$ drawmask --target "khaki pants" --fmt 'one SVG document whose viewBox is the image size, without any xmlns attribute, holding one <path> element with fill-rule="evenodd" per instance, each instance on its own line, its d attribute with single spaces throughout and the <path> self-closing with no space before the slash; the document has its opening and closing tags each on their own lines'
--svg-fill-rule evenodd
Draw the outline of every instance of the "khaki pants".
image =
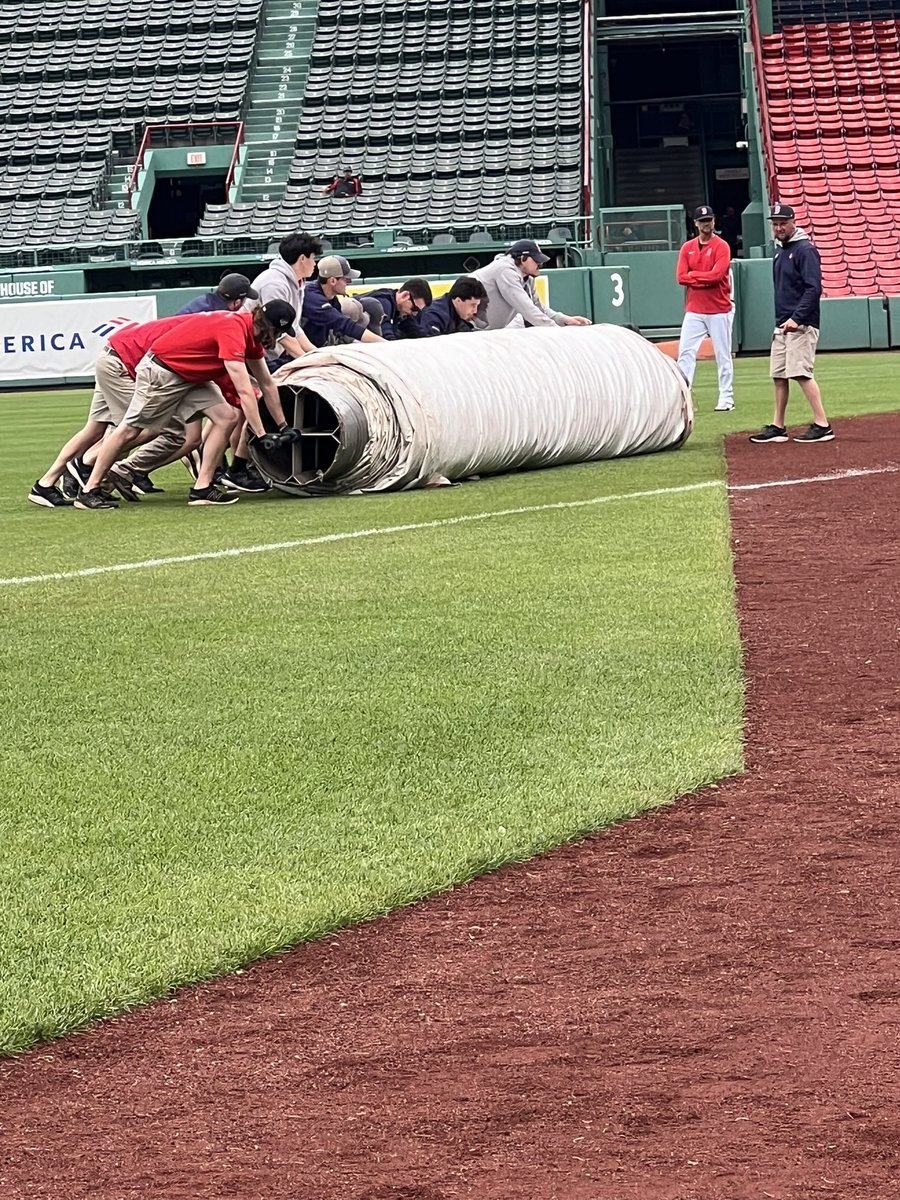
<svg viewBox="0 0 900 1200">
<path fill-rule="evenodd" d="M 95 366 L 95 387 L 90 407 L 88 419 L 95 422 L 116 425 L 120 424 L 132 399 L 135 383 L 122 361 L 108 346 L 104 346 L 98 356 Z"/>
<path fill-rule="evenodd" d="M 141 428 L 163 430 L 177 420 L 185 424 L 209 409 L 225 403 L 221 391 L 213 384 L 199 385 L 183 378 L 150 355 L 146 355 L 138 365 L 133 397 L 123 418 L 126 424 Z"/>
</svg>

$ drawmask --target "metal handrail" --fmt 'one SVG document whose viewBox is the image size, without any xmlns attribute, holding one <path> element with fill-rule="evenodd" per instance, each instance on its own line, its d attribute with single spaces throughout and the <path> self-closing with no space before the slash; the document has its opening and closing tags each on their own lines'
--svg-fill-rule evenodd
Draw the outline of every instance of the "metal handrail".
<svg viewBox="0 0 900 1200">
<path fill-rule="evenodd" d="M 154 135 L 159 132 L 180 129 L 189 129 L 192 135 L 197 130 L 232 127 L 236 130 L 233 153 L 226 182 L 226 192 L 232 181 L 239 153 L 239 147 L 243 143 L 245 130 L 244 121 L 229 121 L 185 122 L 167 122 L 148 124 L 145 128 L 138 151 L 136 160 L 126 188 L 128 207 L 132 208 L 132 196 L 136 188 L 137 179 L 143 164 L 145 155 Z M 204 143 L 195 143 L 192 136 L 191 145 Z"/>
<path fill-rule="evenodd" d="M 763 144 L 767 188 L 769 199 L 774 199 L 778 193 L 775 169 L 774 151 L 768 107 L 764 69 L 761 38 L 755 0 L 748 0 L 747 11 L 747 23 L 749 27 L 750 39 L 753 48 L 754 78 L 759 129 Z"/>
</svg>

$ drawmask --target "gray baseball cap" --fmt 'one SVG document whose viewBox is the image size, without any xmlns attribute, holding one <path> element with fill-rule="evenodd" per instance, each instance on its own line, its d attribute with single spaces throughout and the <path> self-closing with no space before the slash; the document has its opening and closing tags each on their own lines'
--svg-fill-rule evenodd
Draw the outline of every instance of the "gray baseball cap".
<svg viewBox="0 0 900 1200">
<path fill-rule="evenodd" d="M 362 273 L 352 268 L 347 259 L 339 255 L 329 255 L 318 259 L 318 274 L 320 279 L 335 278 L 342 278 L 348 281 L 359 279 Z"/>
</svg>

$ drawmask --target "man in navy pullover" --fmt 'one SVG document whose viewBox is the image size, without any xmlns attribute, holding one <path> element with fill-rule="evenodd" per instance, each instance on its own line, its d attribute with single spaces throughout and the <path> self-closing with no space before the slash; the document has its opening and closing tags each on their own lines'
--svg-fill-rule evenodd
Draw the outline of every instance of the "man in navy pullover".
<svg viewBox="0 0 900 1200">
<path fill-rule="evenodd" d="M 338 296 L 344 295 L 348 284 L 360 276 L 360 272 L 352 269 L 348 261 L 341 255 L 329 255 L 320 259 L 318 265 L 318 276 L 306 284 L 303 296 L 302 321 L 304 332 L 315 347 L 322 347 L 328 344 L 338 344 L 350 341 L 379 342 L 385 340 L 342 313 Z"/>
<path fill-rule="evenodd" d="M 462 276 L 456 280 L 447 294 L 437 299 L 422 312 L 419 319 L 420 330 L 423 336 L 432 336 L 474 331 L 475 327 L 473 322 L 481 304 L 487 297 L 486 288 L 481 281 L 471 276 Z"/>
<path fill-rule="evenodd" d="M 257 291 L 252 287 L 248 278 L 241 274 L 230 273 L 223 276 L 215 290 L 194 299 L 180 309 L 177 315 L 222 311 L 238 311 L 243 305 L 246 299 L 255 300 L 259 299 Z"/>
<path fill-rule="evenodd" d="M 775 310 L 775 327 L 770 355 L 770 372 L 774 387 L 774 411 L 772 423 L 749 439 L 755 443 L 783 443 L 789 440 L 785 421 L 791 380 L 796 380 L 812 411 L 813 421 L 806 430 L 792 439 L 799 442 L 823 442 L 833 440 L 835 436 L 824 410 L 819 387 L 813 376 L 816 347 L 819 335 L 821 293 L 822 289 L 820 255 L 805 232 L 796 226 L 794 208 L 783 204 L 775 204 L 770 213 L 776 248 L 773 263 Z"/>
<path fill-rule="evenodd" d="M 378 302 L 383 312 L 377 323 L 370 321 L 369 329 L 378 333 L 386 340 L 420 337 L 420 332 L 418 319 L 421 312 L 431 304 L 433 299 L 431 287 L 425 279 L 414 277 L 405 282 L 399 289 L 380 288 L 367 293 L 367 298 Z"/>
</svg>

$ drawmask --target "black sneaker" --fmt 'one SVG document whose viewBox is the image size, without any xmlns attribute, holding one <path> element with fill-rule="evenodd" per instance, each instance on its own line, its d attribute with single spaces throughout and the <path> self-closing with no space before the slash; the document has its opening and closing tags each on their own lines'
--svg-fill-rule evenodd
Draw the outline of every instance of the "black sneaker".
<svg viewBox="0 0 900 1200">
<path fill-rule="evenodd" d="M 92 468 L 86 464 L 82 458 L 75 458 L 70 460 L 66 464 L 66 471 L 76 482 L 79 486 L 79 490 L 83 490 L 88 482 Z"/>
<path fill-rule="evenodd" d="M 71 506 L 73 501 L 69 499 L 55 486 L 46 486 L 37 481 L 30 490 L 27 499 L 37 505 L 50 508 Z"/>
<path fill-rule="evenodd" d="M 93 489 L 89 491 L 80 490 L 74 502 L 74 507 L 85 510 L 115 509 L 119 507 L 117 502 L 110 498 L 106 498 L 100 489 Z"/>
<path fill-rule="evenodd" d="M 109 481 L 122 498 L 129 502 L 140 502 L 141 496 L 134 487 L 130 477 L 126 470 L 120 467 L 111 467 L 108 473 Z"/>
<path fill-rule="evenodd" d="M 213 486 L 202 489 L 193 488 L 189 490 L 188 505 L 192 506 L 209 505 L 229 505 L 237 502 L 239 498 L 236 494 L 222 492 Z"/>
<path fill-rule="evenodd" d="M 771 424 L 764 427 L 760 432 L 749 437 L 749 441 L 755 443 L 760 443 L 773 442 L 780 443 L 787 442 L 789 438 L 785 427 L 779 427 Z"/>
<path fill-rule="evenodd" d="M 74 501 L 80 489 L 78 484 L 73 477 L 64 471 L 60 482 L 63 496 L 70 500 Z"/>
<path fill-rule="evenodd" d="M 131 483 L 134 491 L 142 496 L 153 494 L 164 494 L 164 489 L 155 485 L 148 474 L 138 472 L 128 467 Z"/>
<path fill-rule="evenodd" d="M 820 442 L 834 440 L 835 436 L 833 429 L 830 425 L 822 426 L 816 423 L 812 423 L 805 432 L 792 438 L 796 442 Z"/>
<path fill-rule="evenodd" d="M 224 485 L 239 492 L 252 493 L 263 493 L 269 490 L 269 486 L 261 477 L 247 469 L 243 470 L 231 467 L 223 476 L 220 482 Z"/>
<path fill-rule="evenodd" d="M 199 476 L 202 455 L 200 450 L 195 449 L 188 454 L 182 457 L 180 461 L 194 480 L 195 482 Z"/>
</svg>

